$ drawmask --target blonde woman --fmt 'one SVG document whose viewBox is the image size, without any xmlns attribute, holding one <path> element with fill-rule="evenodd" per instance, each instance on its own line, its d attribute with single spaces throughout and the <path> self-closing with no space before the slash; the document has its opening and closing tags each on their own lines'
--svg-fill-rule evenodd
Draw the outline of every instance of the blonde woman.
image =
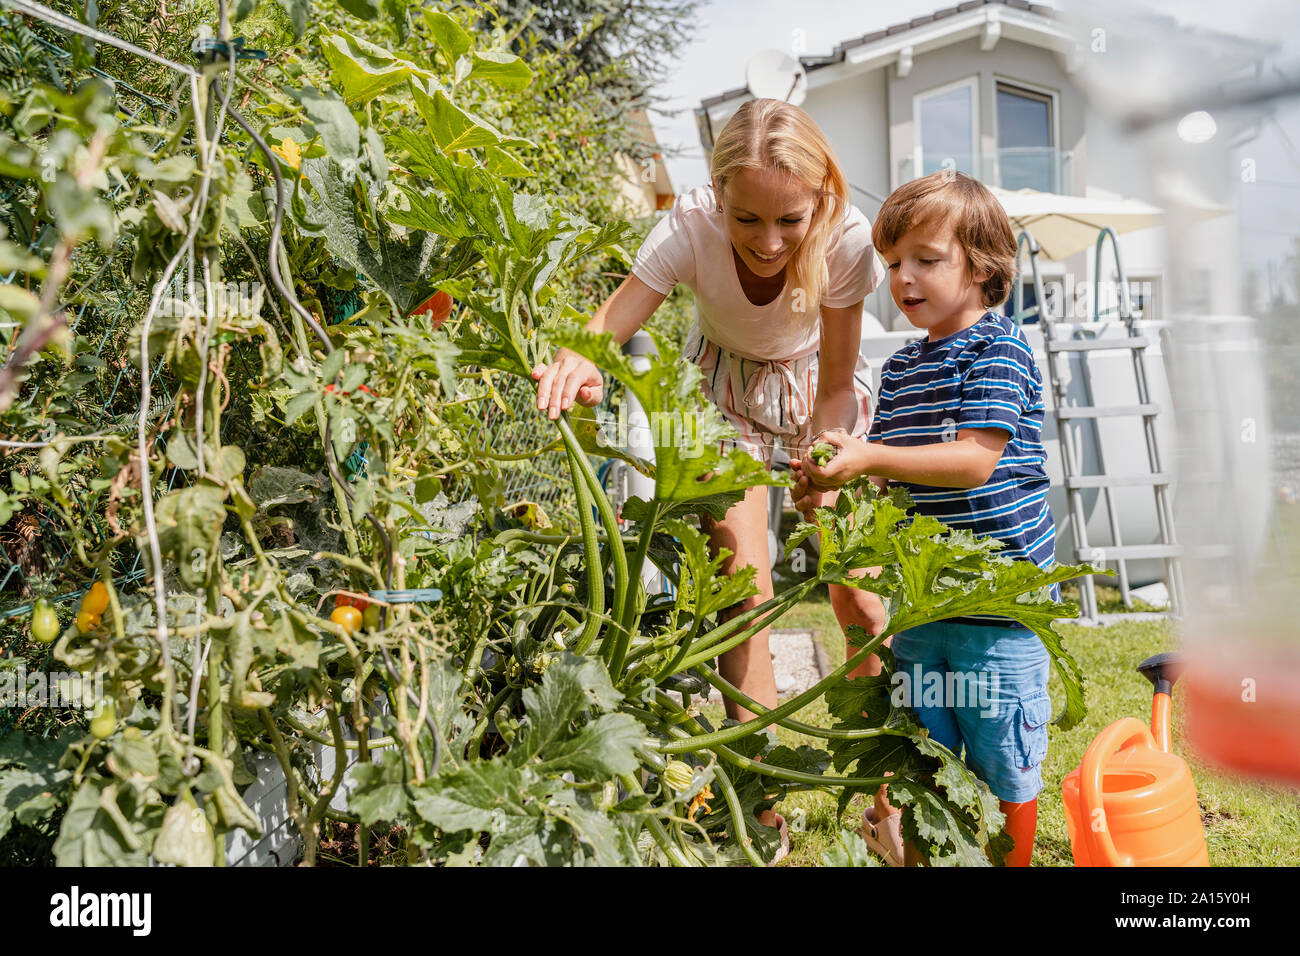
<svg viewBox="0 0 1300 956">
<path fill-rule="evenodd" d="M 871 415 L 871 378 L 860 352 L 860 325 L 864 298 L 886 275 L 873 247 L 869 220 L 850 203 L 847 181 L 822 131 L 804 111 L 776 99 L 759 99 L 743 103 L 719 135 L 712 158 L 711 183 L 683 194 L 642 244 L 629 276 L 597 311 L 586 328 L 624 343 L 646 322 L 679 282 L 693 289 L 698 312 L 681 354 L 701 367 L 703 391 L 739 433 L 731 446 L 743 448 L 770 468 L 777 441 L 799 459 L 820 432 L 838 427 L 855 436 L 866 435 Z M 755 486 L 719 521 L 702 519 L 715 557 L 721 547 L 733 553 L 723 566 L 726 574 L 753 565 L 759 592 L 722 615 L 727 619 L 771 598 L 773 591 L 769 564 L 767 486 Z M 534 368 L 539 406 L 553 419 L 573 404 L 596 405 L 602 398 L 602 375 L 595 364 L 567 349 L 559 349 L 549 365 Z M 778 704 L 766 628 L 720 658 L 720 675 L 766 708 Z M 884 608 L 874 593 L 832 584 L 829 597 L 842 628 L 857 623 L 876 635 L 884 625 Z M 769 810 L 759 820 L 781 830 L 783 853 L 788 846 L 783 818 Z M 727 700 L 727 716 L 744 721 L 756 715 Z M 850 676 L 880 673 L 879 659 L 872 657 Z M 831 505 L 837 492 L 826 492 L 818 502 Z"/>
</svg>

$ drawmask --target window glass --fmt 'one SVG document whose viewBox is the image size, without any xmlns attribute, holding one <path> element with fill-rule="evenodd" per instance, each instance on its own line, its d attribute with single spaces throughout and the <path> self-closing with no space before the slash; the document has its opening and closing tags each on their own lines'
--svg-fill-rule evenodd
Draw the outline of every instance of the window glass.
<svg viewBox="0 0 1300 956">
<path fill-rule="evenodd" d="M 922 156 L 922 175 L 927 175 L 945 167 L 945 160 L 951 160 L 951 165 L 958 170 L 974 175 L 971 148 L 973 137 L 973 90 L 971 86 L 963 86 L 929 96 L 919 101 Z"/>
<path fill-rule="evenodd" d="M 1055 153 L 1052 140 L 1051 102 L 1049 98 L 999 85 L 997 92 L 997 109 L 1000 185 L 1007 189 L 1031 188 L 1042 191 L 1056 191 L 1054 174 Z"/>
</svg>

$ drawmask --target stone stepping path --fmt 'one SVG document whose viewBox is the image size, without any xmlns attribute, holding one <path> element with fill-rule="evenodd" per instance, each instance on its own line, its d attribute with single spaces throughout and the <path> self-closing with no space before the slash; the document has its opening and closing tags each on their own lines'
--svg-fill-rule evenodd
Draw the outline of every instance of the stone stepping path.
<svg viewBox="0 0 1300 956">
<path fill-rule="evenodd" d="M 779 696 L 783 698 L 799 694 L 813 686 L 831 670 L 824 651 L 814 639 L 811 629 L 771 629 L 770 634 L 770 647 Z M 720 704 L 724 699 L 716 689 L 711 689 L 710 702 Z"/>
</svg>

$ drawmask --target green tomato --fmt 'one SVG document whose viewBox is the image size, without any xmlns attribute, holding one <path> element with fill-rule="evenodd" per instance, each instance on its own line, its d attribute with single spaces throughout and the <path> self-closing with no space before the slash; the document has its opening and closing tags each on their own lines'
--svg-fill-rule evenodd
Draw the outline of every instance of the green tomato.
<svg viewBox="0 0 1300 956">
<path fill-rule="evenodd" d="M 44 598 L 36 600 L 31 619 L 31 632 L 34 639 L 43 644 L 50 644 L 57 639 L 59 631 L 59 624 L 56 612 L 51 602 Z"/>
<path fill-rule="evenodd" d="M 96 715 L 90 722 L 89 728 L 91 733 L 96 739 L 103 740 L 111 736 L 116 729 L 117 721 L 114 702 L 109 698 L 103 704 Z"/>
<path fill-rule="evenodd" d="M 363 613 L 363 626 L 368 630 L 377 631 L 380 626 L 380 609 L 378 605 L 372 604 L 368 604 Z"/>
</svg>

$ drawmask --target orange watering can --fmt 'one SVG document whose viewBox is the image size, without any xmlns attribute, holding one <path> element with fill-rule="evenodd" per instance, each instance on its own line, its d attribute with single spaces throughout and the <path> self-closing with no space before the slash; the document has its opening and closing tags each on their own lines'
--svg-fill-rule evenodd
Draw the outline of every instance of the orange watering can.
<svg viewBox="0 0 1300 956">
<path fill-rule="evenodd" d="M 1171 691 L 1183 668 L 1178 654 L 1164 653 L 1145 660 L 1137 669 L 1154 684 L 1151 729 L 1132 717 L 1114 722 L 1099 734 L 1086 751 L 1081 766 L 1068 775 L 1062 785 L 1067 827 L 1076 866 L 1209 866 L 1209 860 L 1194 782 L 1188 764 L 1170 751 Z"/>
</svg>

